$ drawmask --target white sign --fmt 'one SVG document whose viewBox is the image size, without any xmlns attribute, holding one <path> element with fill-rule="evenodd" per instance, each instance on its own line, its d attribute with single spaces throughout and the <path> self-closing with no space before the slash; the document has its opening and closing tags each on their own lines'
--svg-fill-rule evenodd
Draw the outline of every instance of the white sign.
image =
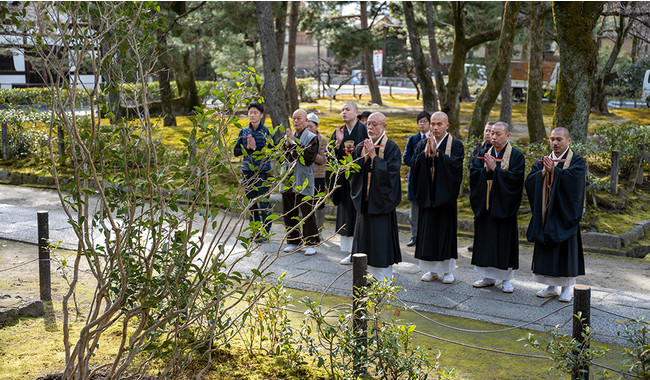
<svg viewBox="0 0 650 380">
<path fill-rule="evenodd" d="M 382 75 L 383 63 L 383 50 L 374 50 L 373 53 L 373 64 L 375 72 L 375 74 L 380 76 Z"/>
</svg>

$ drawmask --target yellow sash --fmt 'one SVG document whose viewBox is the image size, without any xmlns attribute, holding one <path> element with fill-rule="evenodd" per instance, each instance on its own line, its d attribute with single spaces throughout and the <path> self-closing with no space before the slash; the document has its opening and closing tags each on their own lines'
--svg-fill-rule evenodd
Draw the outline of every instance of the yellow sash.
<svg viewBox="0 0 650 380">
<path fill-rule="evenodd" d="M 508 142 L 505 148 L 503 159 L 501 162 L 500 168 L 504 170 L 508 170 L 509 166 L 510 156 L 511 158 L 512 147 L 510 143 Z M 489 210 L 490 202 L 490 195 L 493 183 L 493 180 L 487 180 L 486 206 L 486 210 Z M 491 155 L 494 148 L 492 145 L 486 154 Z M 484 167 L 487 167 L 487 163 L 484 161 Z"/>
<path fill-rule="evenodd" d="M 550 173 L 547 173 L 546 177 L 543 178 L 542 205 L 542 223 L 545 224 L 546 216 L 550 202 L 551 190 L 552 190 L 554 174 L 554 168 L 559 163 L 555 161 Z M 563 169 L 568 169 L 571 163 L 573 156 L 573 152 L 569 148 L 567 155 L 566 161 L 564 162 Z"/>
<path fill-rule="evenodd" d="M 445 153 L 448 157 L 449 156 L 451 155 L 451 151 L 453 136 L 450 134 L 448 134 L 447 142 L 445 148 Z M 435 173 L 435 167 L 433 164 L 430 170 L 432 182 L 434 181 Z M 428 153 L 432 156 L 433 155 L 433 151 Z M 428 145 L 428 140 L 427 143 Z"/>
</svg>

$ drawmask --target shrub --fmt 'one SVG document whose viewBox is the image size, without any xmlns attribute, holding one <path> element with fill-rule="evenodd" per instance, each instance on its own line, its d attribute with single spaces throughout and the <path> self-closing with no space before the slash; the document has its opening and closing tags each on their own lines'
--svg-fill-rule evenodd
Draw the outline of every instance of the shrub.
<svg viewBox="0 0 650 380">
<path fill-rule="evenodd" d="M 650 148 L 650 126 L 637 125 L 628 123 L 628 124 L 602 126 L 596 129 L 595 134 L 595 140 L 599 142 L 590 149 L 594 158 L 602 164 L 598 169 L 611 168 L 611 152 L 615 150 L 619 151 L 619 167 L 621 176 L 629 176 L 634 169 L 635 159 L 638 152 L 638 144 L 645 144 L 646 149 Z"/>
<path fill-rule="evenodd" d="M 628 365 L 628 373 L 634 378 L 647 380 L 650 379 L 650 322 L 646 321 L 642 319 L 629 319 L 622 322 L 623 326 L 623 330 L 616 333 L 627 340 L 631 347 L 625 347 L 625 353 L 627 357 L 624 361 L 624 364 Z"/>
</svg>

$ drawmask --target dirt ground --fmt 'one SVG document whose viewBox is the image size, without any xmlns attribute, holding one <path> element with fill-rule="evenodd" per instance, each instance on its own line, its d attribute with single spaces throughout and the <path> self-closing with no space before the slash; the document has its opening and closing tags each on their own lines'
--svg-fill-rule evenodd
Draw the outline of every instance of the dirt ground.
<svg viewBox="0 0 650 380">
<path fill-rule="evenodd" d="M 644 293 L 650 293 L 650 258 L 640 259 L 634 259 L 592 254 L 585 254 L 586 275 L 578 278 L 578 283 L 598 288 L 603 288 Z M 38 278 L 38 248 L 34 245 L 20 242 L 5 240 L 0 240 L 0 295 L 8 294 L 14 297 L 18 295 L 23 298 L 30 297 L 39 298 Z M 67 286 L 58 263 L 54 261 L 51 265 L 52 291 L 54 301 L 60 300 L 67 290 Z M 520 255 L 520 264 L 519 274 L 525 274 L 530 271 L 526 263 L 530 263 L 532 258 L 532 247 L 522 245 Z M 470 241 L 459 241 L 459 267 L 470 267 L 471 254 L 466 248 Z M 92 281 L 91 275 L 83 272 L 81 280 L 82 285 Z M 72 252 L 59 251 L 54 253 L 54 258 L 72 254 Z"/>
</svg>

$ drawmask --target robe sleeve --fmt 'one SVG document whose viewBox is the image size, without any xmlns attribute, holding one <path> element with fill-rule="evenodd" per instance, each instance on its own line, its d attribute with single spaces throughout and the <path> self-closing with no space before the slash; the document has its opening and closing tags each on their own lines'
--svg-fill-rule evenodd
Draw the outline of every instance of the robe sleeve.
<svg viewBox="0 0 650 380">
<path fill-rule="evenodd" d="M 470 187 L 470 204 L 475 216 L 478 217 L 482 215 L 486 210 L 487 172 L 484 166 L 484 161 L 474 157 L 471 160 L 469 183 Z"/>
<path fill-rule="evenodd" d="M 449 156 L 445 154 L 446 143 L 444 140 L 437 149 L 438 157 L 427 157 L 424 153 L 424 149 L 426 145 L 426 140 L 420 141 L 416 148 L 416 155 L 414 159 L 414 181 L 414 189 L 416 193 L 416 199 L 420 207 L 436 207 L 456 201 L 457 199 L 462 179 L 464 152 L 464 146 L 459 140 L 454 139 L 452 143 L 452 148 Z M 435 177 L 433 182 L 431 176 L 431 168 L 435 165 Z"/>
<path fill-rule="evenodd" d="M 401 182 L 400 177 L 401 153 L 398 146 L 394 142 L 389 140 L 385 149 L 383 159 L 378 156 L 372 161 L 368 160 L 364 163 L 360 155 L 362 147 L 357 147 L 354 154 L 362 168 L 359 172 L 351 174 L 350 178 L 351 188 L 351 194 L 356 208 L 362 212 L 371 215 L 377 215 L 390 213 L 398 206 L 401 201 Z M 367 199 L 364 199 L 364 193 L 368 183 L 368 174 L 370 174 L 370 188 Z"/>
<path fill-rule="evenodd" d="M 556 166 L 553 175 L 553 182 L 545 224 L 542 221 L 542 200 L 543 182 L 542 173 L 543 163 L 536 162 L 526 180 L 526 189 L 533 213 L 527 234 L 528 240 L 539 243 L 550 244 L 556 244 L 566 241 L 577 233 L 583 212 L 584 202 L 586 162 L 582 156 L 574 155 L 570 166 L 567 170 Z"/>
<path fill-rule="evenodd" d="M 503 170 L 498 166 L 493 173 L 493 181 L 492 190 L 490 198 L 490 212 L 492 217 L 504 219 L 515 216 L 521 203 L 524 179 L 525 163 L 525 159 L 522 153 L 513 148 L 510 161 L 509 170 Z"/>
</svg>

